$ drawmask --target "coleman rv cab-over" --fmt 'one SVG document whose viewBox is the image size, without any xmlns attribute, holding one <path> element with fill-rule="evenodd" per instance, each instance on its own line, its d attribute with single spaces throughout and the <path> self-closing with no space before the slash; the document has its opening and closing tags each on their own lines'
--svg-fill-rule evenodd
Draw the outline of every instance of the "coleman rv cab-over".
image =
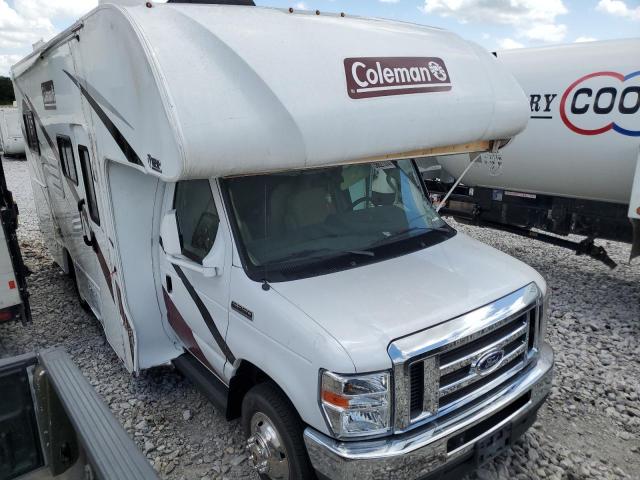
<svg viewBox="0 0 640 480">
<path fill-rule="evenodd" d="M 531 425 L 551 386 L 553 352 L 545 340 L 547 287 L 543 278 L 530 267 L 458 232 L 439 217 L 427 198 L 414 160 L 419 157 L 496 150 L 526 127 L 529 106 L 520 86 L 491 54 L 447 31 L 398 22 L 246 6 L 106 1 L 13 67 L 13 79 L 27 134 L 28 160 L 41 227 L 54 259 L 76 279 L 80 296 L 102 324 L 108 341 L 130 372 L 172 362 L 231 418 L 241 417 L 251 464 L 265 478 L 406 479 L 466 471 L 501 451 Z"/>
</svg>

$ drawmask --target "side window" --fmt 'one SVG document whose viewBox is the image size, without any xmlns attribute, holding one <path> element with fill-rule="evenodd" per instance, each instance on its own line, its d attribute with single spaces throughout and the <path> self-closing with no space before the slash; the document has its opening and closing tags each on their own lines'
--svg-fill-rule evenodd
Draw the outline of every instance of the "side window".
<svg viewBox="0 0 640 480">
<path fill-rule="evenodd" d="M 100 220 L 97 202 L 95 179 L 88 150 L 85 146 L 79 145 L 78 147 L 79 159 L 82 172 L 84 185 L 86 194 L 86 199 L 89 213 L 92 220 L 98 225 L 100 225 Z"/>
<path fill-rule="evenodd" d="M 59 135 L 57 138 L 58 150 L 63 172 L 65 176 L 71 180 L 78 186 L 78 179 L 73 150 L 72 143 L 69 137 Z"/>
<path fill-rule="evenodd" d="M 25 127 L 25 131 L 27 138 L 27 143 L 30 149 L 31 150 L 38 153 L 40 156 L 40 148 L 37 133 L 33 112 L 29 111 L 23 115 L 23 119 Z"/>
<path fill-rule="evenodd" d="M 191 180 L 178 182 L 175 189 L 174 206 L 181 242 L 183 255 L 199 263 L 204 259 L 211 249 L 215 240 L 219 224 L 219 216 L 215 206 L 209 180 Z"/>
</svg>

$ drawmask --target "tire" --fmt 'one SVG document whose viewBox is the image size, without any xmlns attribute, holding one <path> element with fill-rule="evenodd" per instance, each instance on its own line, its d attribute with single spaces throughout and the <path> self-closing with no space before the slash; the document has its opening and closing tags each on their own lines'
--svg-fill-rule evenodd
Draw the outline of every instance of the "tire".
<svg viewBox="0 0 640 480">
<path fill-rule="evenodd" d="M 303 439 L 303 423 L 289 400 L 279 388 L 271 383 L 262 383 L 253 387 L 245 396 L 242 403 L 242 426 L 248 441 L 248 448 L 250 456 L 250 462 L 258 472 L 262 480 L 272 480 L 285 478 L 289 480 L 315 480 L 316 476 L 309 459 Z M 267 462 L 270 466 L 266 473 L 261 473 L 255 465 L 266 458 L 257 454 L 260 450 L 261 440 L 265 438 L 260 432 L 260 428 L 270 428 L 274 427 L 283 448 L 269 448 L 273 453 L 269 458 L 273 459 Z M 286 459 L 287 469 L 279 458 Z M 288 470 L 286 476 L 281 475 L 284 470 Z M 257 426 L 262 421 L 262 427 Z M 251 436 L 254 440 L 252 447 Z"/>
</svg>

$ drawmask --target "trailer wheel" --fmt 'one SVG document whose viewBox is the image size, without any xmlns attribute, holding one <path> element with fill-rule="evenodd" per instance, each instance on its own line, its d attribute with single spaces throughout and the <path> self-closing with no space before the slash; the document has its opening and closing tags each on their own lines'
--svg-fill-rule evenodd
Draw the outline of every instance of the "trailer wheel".
<svg viewBox="0 0 640 480">
<path fill-rule="evenodd" d="M 259 474 L 261 479 L 280 480 L 304 480 L 317 478 L 309 460 L 303 438 L 303 424 L 297 413 L 285 395 L 274 385 L 270 383 L 261 383 L 252 388 L 243 399 L 242 408 L 242 424 L 247 440 L 247 446 L 250 464 Z"/>
</svg>

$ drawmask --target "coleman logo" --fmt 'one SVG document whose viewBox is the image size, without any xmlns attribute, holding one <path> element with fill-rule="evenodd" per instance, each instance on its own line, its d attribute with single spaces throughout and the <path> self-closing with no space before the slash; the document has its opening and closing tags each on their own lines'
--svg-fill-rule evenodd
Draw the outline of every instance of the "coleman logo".
<svg viewBox="0 0 640 480">
<path fill-rule="evenodd" d="M 452 87 L 446 65 L 442 59 L 435 57 L 387 57 L 383 58 L 370 57 L 366 58 L 348 58 L 344 60 L 347 88 L 350 98 L 355 99 L 394 95 L 449 91 Z"/>
</svg>

